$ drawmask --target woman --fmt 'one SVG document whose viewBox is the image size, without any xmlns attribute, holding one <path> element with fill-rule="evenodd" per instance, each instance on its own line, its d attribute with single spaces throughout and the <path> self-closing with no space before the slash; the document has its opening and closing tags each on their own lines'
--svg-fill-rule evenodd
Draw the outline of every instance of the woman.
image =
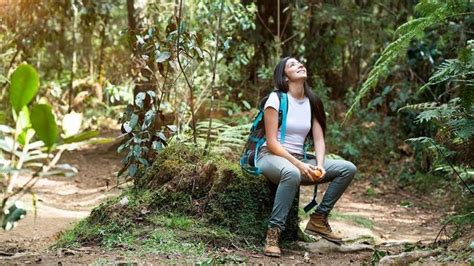
<svg viewBox="0 0 474 266">
<path fill-rule="evenodd" d="M 351 182 L 356 172 L 356 167 L 350 162 L 342 160 L 334 160 L 324 159 L 325 151 L 325 143 L 324 138 L 326 127 L 326 118 L 321 100 L 316 97 L 306 82 L 307 76 L 306 68 L 297 60 L 291 57 L 286 57 L 279 62 L 274 71 L 274 84 L 276 89 L 288 93 L 288 108 L 285 139 L 284 143 L 280 143 L 280 132 L 278 126 L 279 99 L 277 93 L 272 92 L 264 107 L 264 118 L 266 142 L 258 156 L 257 165 L 265 176 L 272 182 L 278 185 L 267 233 L 264 255 L 279 257 L 281 252 L 278 244 L 280 233 L 285 227 L 286 219 L 299 185 L 313 185 L 327 182 L 331 182 L 320 204 L 311 216 L 305 230 L 307 234 L 319 235 L 332 242 L 341 243 L 342 239 L 332 231 L 327 219 L 330 211 Z M 307 137 L 312 138 L 316 155 L 315 159 L 308 160 L 304 159 L 304 142 Z M 319 170 L 320 176 L 315 175 L 315 170 Z"/>
</svg>

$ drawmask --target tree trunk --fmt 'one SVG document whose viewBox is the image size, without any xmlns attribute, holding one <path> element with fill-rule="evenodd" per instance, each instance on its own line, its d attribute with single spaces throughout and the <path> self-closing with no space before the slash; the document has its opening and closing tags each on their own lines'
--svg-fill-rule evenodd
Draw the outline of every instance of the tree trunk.
<svg viewBox="0 0 474 266">
<path fill-rule="evenodd" d="M 69 98 L 68 101 L 68 112 L 71 112 L 72 108 L 72 103 L 74 96 L 74 84 L 75 74 L 77 67 L 76 43 L 77 21 L 77 16 L 78 10 L 75 3 L 75 0 L 71 0 L 71 6 L 73 14 L 73 18 L 72 39 L 72 56 L 71 69 Z"/>
<path fill-rule="evenodd" d="M 100 44 L 98 68 L 98 88 L 100 87 L 101 92 L 96 92 L 96 93 L 101 95 L 99 101 L 102 102 L 102 98 L 103 92 L 102 94 L 102 89 L 104 85 L 104 79 L 105 75 L 104 70 L 105 52 L 105 48 L 107 39 L 106 35 L 106 31 L 108 23 L 108 12 L 103 18 L 103 23 L 100 35 L 101 42 Z"/>
</svg>

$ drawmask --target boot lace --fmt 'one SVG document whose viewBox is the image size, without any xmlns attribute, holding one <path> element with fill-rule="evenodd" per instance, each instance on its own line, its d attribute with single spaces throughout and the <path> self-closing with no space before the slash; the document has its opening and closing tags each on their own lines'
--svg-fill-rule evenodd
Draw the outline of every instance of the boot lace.
<svg viewBox="0 0 474 266">
<path fill-rule="evenodd" d="M 271 246 L 278 246 L 278 240 L 280 232 L 280 229 L 277 227 L 273 227 L 268 230 L 267 240 L 267 244 Z"/>
<path fill-rule="evenodd" d="M 332 232 L 332 229 L 328 222 L 328 216 L 326 213 L 323 217 L 323 222 L 326 227 L 327 227 L 330 232 Z"/>
</svg>

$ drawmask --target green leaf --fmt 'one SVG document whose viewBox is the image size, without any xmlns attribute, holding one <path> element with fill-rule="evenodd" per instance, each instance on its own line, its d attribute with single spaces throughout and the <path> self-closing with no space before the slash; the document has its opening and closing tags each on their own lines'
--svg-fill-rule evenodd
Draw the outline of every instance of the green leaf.
<svg viewBox="0 0 474 266">
<path fill-rule="evenodd" d="M 36 132 L 39 139 L 42 140 L 49 149 L 56 143 L 58 134 L 57 125 L 50 106 L 46 104 L 36 104 L 32 109 L 31 116 L 31 120 L 33 128 Z"/>
<path fill-rule="evenodd" d="M 14 71 L 11 77 L 11 81 L 9 89 L 10 102 L 15 111 L 18 112 L 33 99 L 37 92 L 39 87 L 39 77 L 35 69 L 31 66 L 27 64 L 22 64 Z"/>
<path fill-rule="evenodd" d="M 155 134 L 162 142 L 166 143 L 167 139 L 165 135 L 161 132 L 156 132 Z"/>
<path fill-rule="evenodd" d="M 127 148 L 129 147 L 129 143 L 123 143 L 125 144 L 121 144 L 117 149 L 117 153 L 120 153 L 124 151 L 126 147 Z"/>
<path fill-rule="evenodd" d="M 129 124 L 132 129 L 138 124 L 138 120 L 139 116 L 136 114 L 132 114 L 130 121 L 130 124 Z"/>
<path fill-rule="evenodd" d="M 35 132 L 31 128 L 30 114 L 28 109 L 25 105 L 19 113 L 15 120 L 16 122 L 16 131 L 21 133 L 18 134 L 16 139 L 21 146 L 23 146 L 29 142 L 33 136 Z"/>
<path fill-rule="evenodd" d="M 153 99 L 157 98 L 156 97 L 156 93 L 154 91 L 148 90 L 146 93 Z"/>
<path fill-rule="evenodd" d="M 2 224 L 3 229 L 7 231 L 11 230 L 16 224 L 16 223 L 26 215 L 26 211 L 23 206 L 24 205 L 20 202 L 16 202 L 6 210 L 5 211 L 5 215 Z"/>
<path fill-rule="evenodd" d="M 31 128 L 24 128 L 21 133 L 17 136 L 17 140 L 20 145 L 23 146 L 28 145 L 31 140 L 35 134 L 35 131 Z"/>
<path fill-rule="evenodd" d="M 132 132 L 135 126 L 137 125 L 139 116 L 135 114 L 132 114 L 130 120 L 123 123 L 123 129 L 124 129 L 126 133 L 128 133 Z"/>
<path fill-rule="evenodd" d="M 79 142 L 93 138 L 99 136 L 99 131 L 85 131 L 71 136 L 64 139 L 63 138 L 64 143 L 72 143 Z"/>
<path fill-rule="evenodd" d="M 148 161 L 143 158 L 139 157 L 141 158 L 138 158 L 138 161 L 143 165 L 146 167 L 149 167 L 149 165 Z"/>
<path fill-rule="evenodd" d="M 17 131 L 21 131 L 32 126 L 31 125 L 30 113 L 27 107 L 25 105 L 18 114 L 15 119 L 16 123 L 16 129 Z"/>
<path fill-rule="evenodd" d="M 142 150 L 141 146 L 137 145 L 135 145 L 133 149 L 133 153 L 135 157 L 140 157 Z"/>
<path fill-rule="evenodd" d="M 146 99 L 146 94 L 143 92 L 139 92 L 135 97 L 135 103 L 138 107 L 143 108 L 145 97 Z"/>
<path fill-rule="evenodd" d="M 134 177 L 136 175 L 138 168 L 136 164 L 131 164 L 128 170 L 129 177 L 130 176 Z"/>
<path fill-rule="evenodd" d="M 163 147 L 162 143 L 158 141 L 153 141 L 152 144 L 152 148 L 156 151 L 158 151 L 162 149 Z"/>
<path fill-rule="evenodd" d="M 154 120 L 155 115 L 155 111 L 153 110 L 148 110 L 145 115 L 143 124 L 141 128 L 143 130 L 147 129 L 151 125 Z"/>
<path fill-rule="evenodd" d="M 416 121 L 418 123 L 427 122 L 433 119 L 437 119 L 438 118 L 440 114 L 438 110 L 434 109 L 436 110 L 427 110 L 422 112 L 417 116 Z"/>
</svg>

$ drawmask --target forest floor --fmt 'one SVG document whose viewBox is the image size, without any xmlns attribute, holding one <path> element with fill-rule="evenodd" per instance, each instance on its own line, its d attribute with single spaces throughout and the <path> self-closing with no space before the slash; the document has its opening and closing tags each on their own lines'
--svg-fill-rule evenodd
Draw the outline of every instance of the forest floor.
<svg viewBox="0 0 474 266">
<path fill-rule="evenodd" d="M 411 194 L 404 191 L 391 184 L 379 187 L 375 193 L 367 194 L 367 188 L 370 182 L 356 179 L 337 204 L 330 220 L 333 229 L 346 236 L 345 243 L 352 243 L 340 247 L 320 240 L 311 244 L 306 244 L 306 250 L 296 247 L 284 248 L 282 258 L 271 258 L 263 256 L 259 247 L 253 251 L 221 248 L 216 252 L 223 260 L 214 260 L 204 253 L 202 257 L 189 257 L 174 253 L 166 254 L 140 253 L 136 251 L 118 248 L 110 249 L 93 247 L 52 251 L 49 247 L 57 240 L 60 233 L 88 215 L 92 209 L 105 199 L 120 193 L 120 188 L 109 189 L 116 183 L 114 174 L 119 168 L 121 157 L 110 144 L 94 146 L 85 146 L 78 150 L 63 153 L 61 163 L 68 163 L 76 167 L 79 171 L 75 177 L 54 176 L 41 179 L 34 188 L 34 194 L 37 200 L 37 215 L 32 211 L 11 231 L 0 233 L 0 264 L 25 263 L 69 264 L 74 263 L 152 263 L 158 261 L 162 263 L 236 262 L 297 264 L 307 262 L 324 265 L 329 264 L 334 265 L 370 262 L 374 245 L 397 245 L 405 243 L 431 244 L 435 238 L 441 226 L 440 215 L 432 204 L 427 204 L 431 197 Z M 305 205 L 312 196 L 312 189 L 304 186 L 301 191 L 300 204 Z M 23 199 L 24 203 L 32 202 L 32 195 L 26 195 Z M 308 219 L 307 215 L 301 214 L 303 229 Z M 324 192 L 324 187 L 318 191 Z"/>
</svg>

